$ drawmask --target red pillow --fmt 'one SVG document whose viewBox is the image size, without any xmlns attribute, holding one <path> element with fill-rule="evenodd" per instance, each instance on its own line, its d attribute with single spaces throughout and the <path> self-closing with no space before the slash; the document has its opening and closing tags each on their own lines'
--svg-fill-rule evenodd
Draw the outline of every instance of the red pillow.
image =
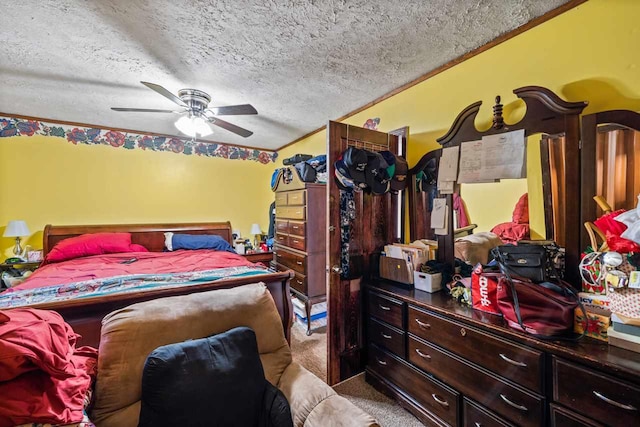
<svg viewBox="0 0 640 427">
<path fill-rule="evenodd" d="M 512 222 L 519 224 L 528 224 L 529 222 L 528 196 L 528 193 L 524 193 L 517 202 L 512 215 Z"/>
<path fill-rule="evenodd" d="M 131 244 L 130 247 L 129 251 L 132 252 L 149 252 L 149 250 L 145 247 L 139 244 Z"/>
<path fill-rule="evenodd" d="M 84 234 L 76 237 L 65 239 L 57 243 L 45 257 L 44 264 L 63 261 L 81 257 L 111 253 L 131 252 L 137 249 L 131 249 L 131 233 L 95 233 L 93 234 Z"/>
</svg>

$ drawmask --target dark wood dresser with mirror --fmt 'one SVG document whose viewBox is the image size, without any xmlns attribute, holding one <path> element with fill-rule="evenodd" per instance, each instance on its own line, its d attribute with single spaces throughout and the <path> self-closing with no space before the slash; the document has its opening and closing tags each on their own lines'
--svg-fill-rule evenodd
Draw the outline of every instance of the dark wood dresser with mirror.
<svg viewBox="0 0 640 427">
<path fill-rule="evenodd" d="M 501 317 L 475 310 L 459 303 L 443 291 L 432 294 L 399 286 L 390 282 L 371 279 L 364 283 L 364 317 L 367 381 L 395 399 L 427 425 L 446 426 L 640 426 L 640 354 L 588 338 L 575 342 L 541 340 L 508 328 Z M 583 207 L 595 194 L 588 194 L 599 184 L 591 171 L 585 175 L 585 170 L 596 163 L 594 156 L 580 149 L 580 115 L 587 102 L 566 102 L 548 89 L 537 87 L 525 87 L 513 91 L 526 104 L 526 113 L 518 123 L 509 124 L 501 117 L 502 106 L 497 102 L 491 127 L 483 131 L 477 130 L 474 123 L 481 103 L 472 104 L 461 112 L 445 136 L 437 140 L 444 148 L 508 131 L 523 129 L 529 145 L 534 144 L 539 153 L 539 210 L 544 216 L 538 239 L 553 239 L 566 248 L 565 278 L 579 289 L 578 264 L 581 250 L 585 247 L 581 234 L 582 223 L 591 213 Z M 433 188 L 442 150 L 427 153 L 410 172 L 409 197 L 410 239 L 438 239 L 438 260 L 453 264 L 456 233 L 453 226 L 453 213 L 449 211 L 448 234 L 435 237 L 430 222 L 430 198 L 438 195 Z M 611 117 L 600 115 L 593 126 L 610 121 Z M 451 207 L 452 195 L 442 195 Z"/>
<path fill-rule="evenodd" d="M 280 174 L 275 186 L 275 241 L 273 253 L 273 263 L 276 270 L 280 271 L 293 270 L 295 275 L 290 282 L 291 292 L 305 304 L 307 324 L 307 335 L 311 335 L 311 309 L 314 304 L 326 301 L 326 250 L 326 184 L 306 183 L 301 180 L 295 167 L 288 167 Z"/>
<path fill-rule="evenodd" d="M 586 339 L 576 342 L 543 341 L 509 329 L 500 317 L 463 306 L 443 292 L 431 294 L 417 290 L 405 290 L 387 282 L 370 282 L 366 288 L 368 346 L 367 381 L 397 400 L 427 425 L 450 426 L 622 426 L 640 425 L 640 355 L 596 340 Z"/>
</svg>

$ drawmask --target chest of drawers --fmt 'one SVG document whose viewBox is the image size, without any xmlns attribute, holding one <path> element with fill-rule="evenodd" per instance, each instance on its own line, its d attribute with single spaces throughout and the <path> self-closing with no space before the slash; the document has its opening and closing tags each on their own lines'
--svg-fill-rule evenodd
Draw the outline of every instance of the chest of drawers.
<svg viewBox="0 0 640 427">
<path fill-rule="evenodd" d="M 640 355 L 588 339 L 575 343 L 542 341 L 509 329 L 503 323 L 501 318 L 462 306 L 443 293 L 430 294 L 419 291 L 401 289 L 381 282 L 366 285 L 367 381 L 395 399 L 428 425 L 457 426 L 621 426 L 640 425 Z"/>
<path fill-rule="evenodd" d="M 326 186 L 322 184 L 306 184 L 290 191 L 286 186 L 279 186 L 276 192 L 275 239 L 273 263 L 278 271 L 293 270 L 295 275 L 291 282 L 291 290 L 297 297 L 305 303 L 307 322 L 307 334 L 311 334 L 311 307 L 315 304 L 326 300 Z"/>
</svg>

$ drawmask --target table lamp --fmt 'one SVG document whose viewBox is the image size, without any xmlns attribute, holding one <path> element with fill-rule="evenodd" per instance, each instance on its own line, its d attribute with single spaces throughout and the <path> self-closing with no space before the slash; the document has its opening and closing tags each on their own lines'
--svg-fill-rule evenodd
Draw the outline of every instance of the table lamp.
<svg viewBox="0 0 640 427">
<path fill-rule="evenodd" d="M 258 250 L 259 244 L 258 239 L 258 235 L 262 234 L 259 224 L 255 223 L 254 223 L 251 228 L 250 234 L 254 234 L 254 249 Z"/>
<path fill-rule="evenodd" d="M 21 241 L 21 237 L 30 235 L 30 232 L 27 226 L 25 221 L 21 220 L 13 220 L 8 223 L 3 235 L 5 237 L 15 237 L 15 246 L 12 252 L 18 257 L 20 257 L 22 252 Z"/>
</svg>

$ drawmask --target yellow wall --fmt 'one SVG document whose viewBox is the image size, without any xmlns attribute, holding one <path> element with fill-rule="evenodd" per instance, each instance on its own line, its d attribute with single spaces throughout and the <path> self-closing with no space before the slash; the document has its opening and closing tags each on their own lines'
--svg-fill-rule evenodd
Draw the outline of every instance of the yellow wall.
<svg viewBox="0 0 640 427">
<path fill-rule="evenodd" d="M 465 107 L 478 100 L 484 101 L 475 126 L 484 130 L 490 126 L 492 107 L 496 95 L 501 95 L 507 124 L 516 122 L 524 115 L 524 104 L 512 94 L 513 89 L 529 85 L 537 85 L 547 87 L 568 101 L 589 101 L 585 114 L 615 108 L 640 110 L 640 68 L 638 53 L 640 46 L 640 0 L 591 0 L 567 12 L 513 38 L 345 120 L 346 123 L 362 126 L 368 118 L 380 117 L 379 130 L 388 131 L 408 125 L 410 129 L 408 156 L 409 165 L 413 166 L 427 152 L 439 147 L 435 138 L 444 135 L 459 112 Z M 287 149 L 292 152 L 314 151 L 321 152 L 325 150 L 327 132 L 320 132 Z M 509 199 L 503 206 L 495 206 L 494 210 L 506 212 L 509 219 L 514 206 Z M 537 223 L 532 225 L 543 231 L 544 227 Z"/>
<path fill-rule="evenodd" d="M 264 165 L 254 161 L 235 160 L 139 150 L 116 149 L 108 146 L 73 145 L 62 138 L 40 136 L 0 138 L 0 182 L 4 186 L 0 192 L 0 237 L 9 219 L 24 219 L 33 234 L 23 242 L 35 248 L 42 248 L 42 230 L 45 224 L 78 224 L 231 221 L 232 228 L 240 230 L 243 236 L 253 239 L 249 234 L 252 223 L 259 223 L 265 233 L 268 228 L 268 208 L 273 199 L 269 181 L 275 164 Z M 14 242 L 12 238 L 0 238 L 0 256 L 9 256 Z"/>
</svg>

